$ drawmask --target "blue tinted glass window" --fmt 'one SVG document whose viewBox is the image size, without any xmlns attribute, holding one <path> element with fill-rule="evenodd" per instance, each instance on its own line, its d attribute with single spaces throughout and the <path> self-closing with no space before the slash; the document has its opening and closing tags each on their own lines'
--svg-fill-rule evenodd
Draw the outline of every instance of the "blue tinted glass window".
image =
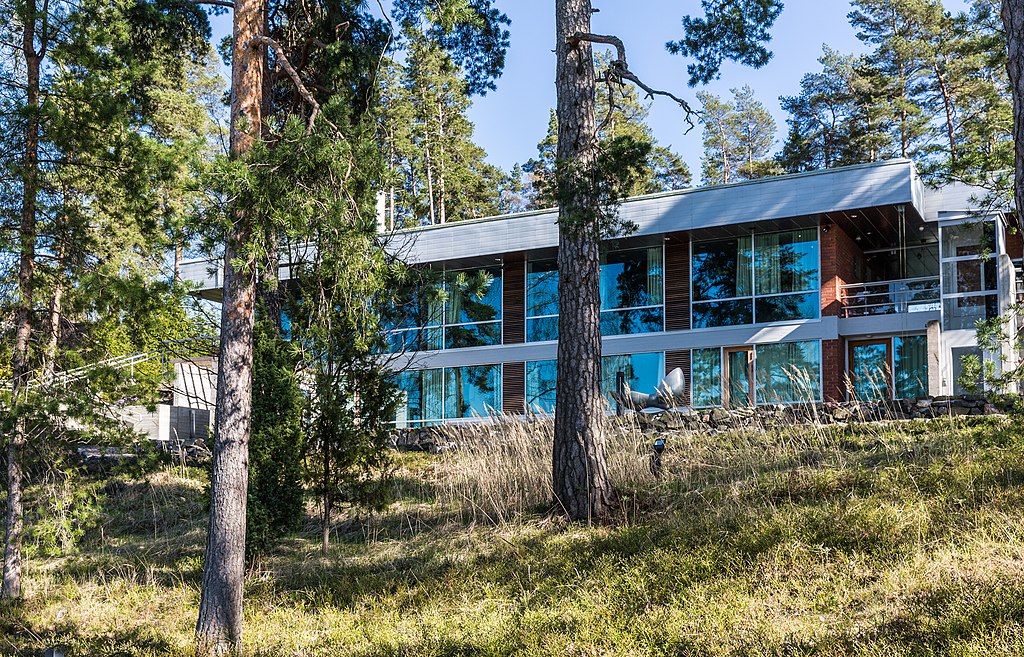
<svg viewBox="0 0 1024 657">
<path fill-rule="evenodd" d="M 527 319 L 527 342 L 533 342 L 557 340 L 558 336 L 558 316 L 541 318 Z"/>
<path fill-rule="evenodd" d="M 815 401 L 821 399 L 820 384 L 820 375 L 821 361 L 819 340 L 761 345 L 756 346 L 755 370 L 756 390 L 755 394 L 757 403 L 779 403 Z"/>
<path fill-rule="evenodd" d="M 732 239 L 693 243 L 692 273 L 693 301 L 702 301 L 751 296 L 751 237 L 741 237 Z"/>
<path fill-rule="evenodd" d="M 476 270 L 447 272 L 445 291 L 446 295 L 445 312 L 445 325 L 492 321 L 501 319 L 502 299 L 502 284 L 501 271 L 498 267 Z"/>
<path fill-rule="evenodd" d="M 555 260 L 542 260 L 540 261 L 529 261 L 527 269 L 526 312 L 528 317 L 558 314 L 558 277 L 557 264 Z"/>
<path fill-rule="evenodd" d="M 611 396 L 616 389 L 618 372 L 623 372 L 626 386 L 630 390 L 645 393 L 653 393 L 664 376 L 664 354 L 660 352 L 638 354 L 607 356 L 602 357 L 602 390 L 610 404 L 614 404 L 614 400 Z"/>
<path fill-rule="evenodd" d="M 654 307 L 623 310 L 602 311 L 600 316 L 601 330 L 602 335 L 616 335 L 635 334 L 662 331 L 664 326 L 664 312 L 663 307 Z"/>
<path fill-rule="evenodd" d="M 756 323 L 765 323 L 803 319 L 816 319 L 820 311 L 819 293 L 811 293 L 765 297 L 757 297 L 755 307 Z"/>
<path fill-rule="evenodd" d="M 818 289 L 818 242 L 816 229 L 803 230 L 755 235 L 755 294 L 760 295 L 808 291 Z"/>
<path fill-rule="evenodd" d="M 532 412 L 549 413 L 554 412 L 556 392 L 556 360 L 545 360 L 543 361 L 532 361 L 526 363 L 526 383 L 525 387 L 526 405 Z"/>
<path fill-rule="evenodd" d="M 871 343 L 855 344 L 850 345 L 850 371 L 853 384 L 853 392 L 856 399 L 863 400 L 872 400 L 887 399 L 891 398 L 890 383 L 889 343 L 885 340 Z"/>
<path fill-rule="evenodd" d="M 662 248 L 658 247 L 611 252 L 606 255 L 600 269 L 600 289 L 602 310 L 659 305 L 663 303 L 663 281 Z"/>
<path fill-rule="evenodd" d="M 928 389 L 928 360 L 927 337 L 923 335 L 898 337 L 893 338 L 894 347 L 893 358 L 894 362 L 895 388 L 897 398 L 904 399 L 923 397 L 927 395 Z"/>
<path fill-rule="evenodd" d="M 447 326 L 444 331 L 445 345 L 446 349 L 481 346 L 497 345 L 501 343 L 501 336 L 502 326 L 500 322 L 491 322 L 479 324 L 467 324 L 456 326 Z"/>
<path fill-rule="evenodd" d="M 703 328 L 749 324 L 753 323 L 753 304 L 750 298 L 734 300 L 698 303 L 692 303 L 692 328 Z"/>
<path fill-rule="evenodd" d="M 489 365 L 445 369 L 445 400 L 444 409 L 446 418 L 483 417 L 501 410 L 501 365 Z"/>
<path fill-rule="evenodd" d="M 696 349 L 691 352 L 691 402 L 693 406 L 700 407 L 721 405 L 722 401 L 721 386 L 722 366 L 720 349 Z"/>
</svg>

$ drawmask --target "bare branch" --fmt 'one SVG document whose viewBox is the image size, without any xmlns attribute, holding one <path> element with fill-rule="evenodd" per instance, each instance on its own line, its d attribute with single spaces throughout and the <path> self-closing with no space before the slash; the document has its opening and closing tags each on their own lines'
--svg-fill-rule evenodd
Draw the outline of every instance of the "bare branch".
<svg viewBox="0 0 1024 657">
<path fill-rule="evenodd" d="M 234 10 L 234 3 L 230 1 L 226 0 L 196 0 L 196 4 L 203 5 L 212 5 L 230 8 Z"/>
<path fill-rule="evenodd" d="M 656 96 L 663 96 L 672 100 L 685 111 L 685 120 L 688 125 L 687 133 L 695 126 L 693 119 L 699 116 L 699 111 L 693 109 L 689 103 L 670 92 L 652 88 L 645 83 L 630 70 L 628 66 L 624 44 L 620 38 L 612 35 L 601 35 L 589 33 L 577 32 L 568 41 L 570 46 L 577 47 L 580 42 L 585 42 L 610 45 L 616 48 L 617 58 L 611 62 L 607 71 L 599 80 L 609 85 L 615 84 L 622 85 L 625 81 L 629 81 L 646 93 L 647 99 Z M 612 93 L 609 88 L 610 99 Z"/>
</svg>

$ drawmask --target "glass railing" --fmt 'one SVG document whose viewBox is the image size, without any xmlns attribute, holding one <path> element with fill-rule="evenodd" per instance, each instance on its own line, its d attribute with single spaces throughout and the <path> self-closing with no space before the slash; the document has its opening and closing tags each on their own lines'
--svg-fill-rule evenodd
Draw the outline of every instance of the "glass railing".
<svg viewBox="0 0 1024 657">
<path fill-rule="evenodd" d="M 850 284 L 842 287 L 843 317 L 855 317 L 890 314 L 935 311 L 939 311 L 941 298 L 939 277 L 935 276 L 866 283 Z"/>
</svg>

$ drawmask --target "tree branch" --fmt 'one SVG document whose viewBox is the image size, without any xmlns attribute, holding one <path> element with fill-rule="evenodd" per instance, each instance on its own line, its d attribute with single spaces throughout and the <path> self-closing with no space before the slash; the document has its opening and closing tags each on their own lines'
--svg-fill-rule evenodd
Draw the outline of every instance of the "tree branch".
<svg viewBox="0 0 1024 657">
<path fill-rule="evenodd" d="M 663 96 L 672 100 L 685 111 L 685 120 L 688 125 L 687 133 L 695 126 L 693 118 L 699 116 L 699 111 L 693 109 L 689 103 L 670 92 L 652 88 L 645 83 L 630 70 L 627 62 L 625 46 L 621 39 L 613 35 L 601 35 L 589 33 L 577 32 L 567 40 L 570 46 L 577 47 L 582 42 L 610 45 L 616 48 L 617 58 L 611 62 L 607 71 L 599 80 L 609 85 L 614 84 L 622 85 L 626 81 L 631 82 L 646 93 L 647 97 Z"/>
<path fill-rule="evenodd" d="M 249 48 L 258 45 L 264 45 L 273 50 L 277 56 L 277 64 L 284 69 L 296 87 L 297 91 L 303 100 L 311 106 L 312 110 L 308 120 L 306 134 L 308 135 L 312 132 L 316 119 L 321 111 L 320 105 L 307 88 L 296 70 L 290 63 L 282 47 L 274 40 L 265 36 L 256 36 L 249 43 Z M 324 120 L 335 132 L 339 133 L 338 127 L 325 118 Z"/>
<path fill-rule="evenodd" d="M 230 8 L 234 9 L 235 6 L 233 2 L 226 0 L 196 0 L 196 4 L 203 5 L 212 5 Z"/>
</svg>

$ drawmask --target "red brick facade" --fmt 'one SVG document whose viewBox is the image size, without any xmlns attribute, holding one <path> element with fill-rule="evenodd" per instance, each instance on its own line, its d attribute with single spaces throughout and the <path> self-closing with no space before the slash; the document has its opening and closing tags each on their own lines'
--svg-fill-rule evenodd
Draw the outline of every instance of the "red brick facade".
<svg viewBox="0 0 1024 657">
<path fill-rule="evenodd" d="M 845 340 L 840 338 L 835 340 L 823 340 L 821 344 L 822 354 L 822 385 L 823 399 L 827 401 L 844 401 L 846 397 L 845 374 Z"/>
<path fill-rule="evenodd" d="M 863 252 L 857 245 L 839 226 L 827 221 L 822 223 L 820 239 L 821 277 L 822 286 L 821 295 L 821 316 L 839 316 L 841 312 L 841 303 L 842 285 L 859 282 L 860 277 L 859 273 L 863 267 Z"/>
</svg>

